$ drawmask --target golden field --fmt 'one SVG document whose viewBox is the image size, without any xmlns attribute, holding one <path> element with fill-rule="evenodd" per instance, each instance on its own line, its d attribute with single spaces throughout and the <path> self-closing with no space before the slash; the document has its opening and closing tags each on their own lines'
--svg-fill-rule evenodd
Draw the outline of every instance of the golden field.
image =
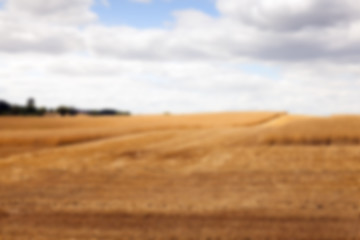
<svg viewBox="0 0 360 240">
<path fill-rule="evenodd" d="M 69 240 L 83 239 L 90 240 L 158 240 L 305 240 L 360 239 L 360 116 L 334 116 L 326 118 L 290 115 L 270 112 L 254 113 L 250 112 L 169 116 L 89 117 L 0 118 L 0 240 L 46 240 L 50 239 Z"/>
</svg>

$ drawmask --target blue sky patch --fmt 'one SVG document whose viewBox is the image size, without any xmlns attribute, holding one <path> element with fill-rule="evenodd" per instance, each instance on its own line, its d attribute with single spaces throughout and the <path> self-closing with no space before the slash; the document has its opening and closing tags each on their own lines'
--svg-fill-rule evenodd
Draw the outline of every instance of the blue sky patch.
<svg viewBox="0 0 360 240">
<path fill-rule="evenodd" d="M 108 0 L 109 6 L 102 4 L 100 0 L 93 6 L 93 11 L 97 13 L 101 23 L 112 26 L 119 25 L 126 25 L 138 28 L 151 28 L 166 27 L 166 22 L 170 22 L 173 21 L 172 12 L 181 10 L 194 9 L 198 10 L 213 16 L 218 16 L 218 12 L 216 8 L 214 0 L 154 0 L 150 3 L 141 3 L 128 0 Z"/>
<path fill-rule="evenodd" d="M 240 67 L 241 70 L 245 72 L 250 74 L 263 76 L 267 78 L 275 80 L 280 79 L 281 75 L 281 73 L 280 69 L 264 65 L 258 64 L 241 64 Z"/>
</svg>

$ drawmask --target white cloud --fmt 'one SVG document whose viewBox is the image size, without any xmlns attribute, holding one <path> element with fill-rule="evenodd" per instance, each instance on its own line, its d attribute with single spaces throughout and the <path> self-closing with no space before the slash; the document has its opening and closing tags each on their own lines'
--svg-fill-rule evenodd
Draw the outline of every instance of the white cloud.
<svg viewBox="0 0 360 240">
<path fill-rule="evenodd" d="M 129 1 L 140 3 L 150 3 L 153 1 L 151 0 L 131 0 Z"/>
<path fill-rule="evenodd" d="M 104 6 L 109 7 L 110 7 L 110 2 L 107 0 L 101 0 L 101 2 Z"/>
</svg>

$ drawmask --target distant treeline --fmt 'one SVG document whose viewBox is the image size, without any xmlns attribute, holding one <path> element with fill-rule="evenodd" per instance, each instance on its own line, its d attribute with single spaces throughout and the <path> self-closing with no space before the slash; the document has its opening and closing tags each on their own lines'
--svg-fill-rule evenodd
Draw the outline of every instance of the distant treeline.
<svg viewBox="0 0 360 240">
<path fill-rule="evenodd" d="M 112 116 L 119 115 L 128 116 L 132 114 L 127 111 L 120 111 L 113 109 L 98 109 L 82 110 L 72 107 L 64 106 L 60 106 L 54 109 L 51 109 L 43 107 L 36 107 L 34 99 L 29 99 L 26 105 L 22 106 L 23 105 L 14 105 L 0 99 L 0 115 L 19 116 L 41 116 L 50 115 L 71 116 L 75 116 L 81 114 L 85 115 L 98 116 Z"/>
</svg>

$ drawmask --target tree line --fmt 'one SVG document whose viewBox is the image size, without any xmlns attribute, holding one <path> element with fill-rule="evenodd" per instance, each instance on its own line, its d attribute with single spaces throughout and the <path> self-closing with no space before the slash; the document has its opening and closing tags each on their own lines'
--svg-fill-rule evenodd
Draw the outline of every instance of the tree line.
<svg viewBox="0 0 360 240">
<path fill-rule="evenodd" d="M 0 115 L 17 116 L 43 116 L 48 115 L 71 116 L 75 116 L 80 114 L 84 115 L 97 116 L 114 116 L 119 115 L 128 116 L 132 114 L 128 111 L 121 111 L 113 109 L 108 108 L 102 109 L 93 109 L 83 110 L 72 107 L 66 106 L 60 106 L 56 108 L 52 109 L 47 108 L 43 107 L 36 107 L 34 99 L 30 98 L 25 105 L 21 105 L 11 104 L 3 100 L 0 100 Z"/>
</svg>

